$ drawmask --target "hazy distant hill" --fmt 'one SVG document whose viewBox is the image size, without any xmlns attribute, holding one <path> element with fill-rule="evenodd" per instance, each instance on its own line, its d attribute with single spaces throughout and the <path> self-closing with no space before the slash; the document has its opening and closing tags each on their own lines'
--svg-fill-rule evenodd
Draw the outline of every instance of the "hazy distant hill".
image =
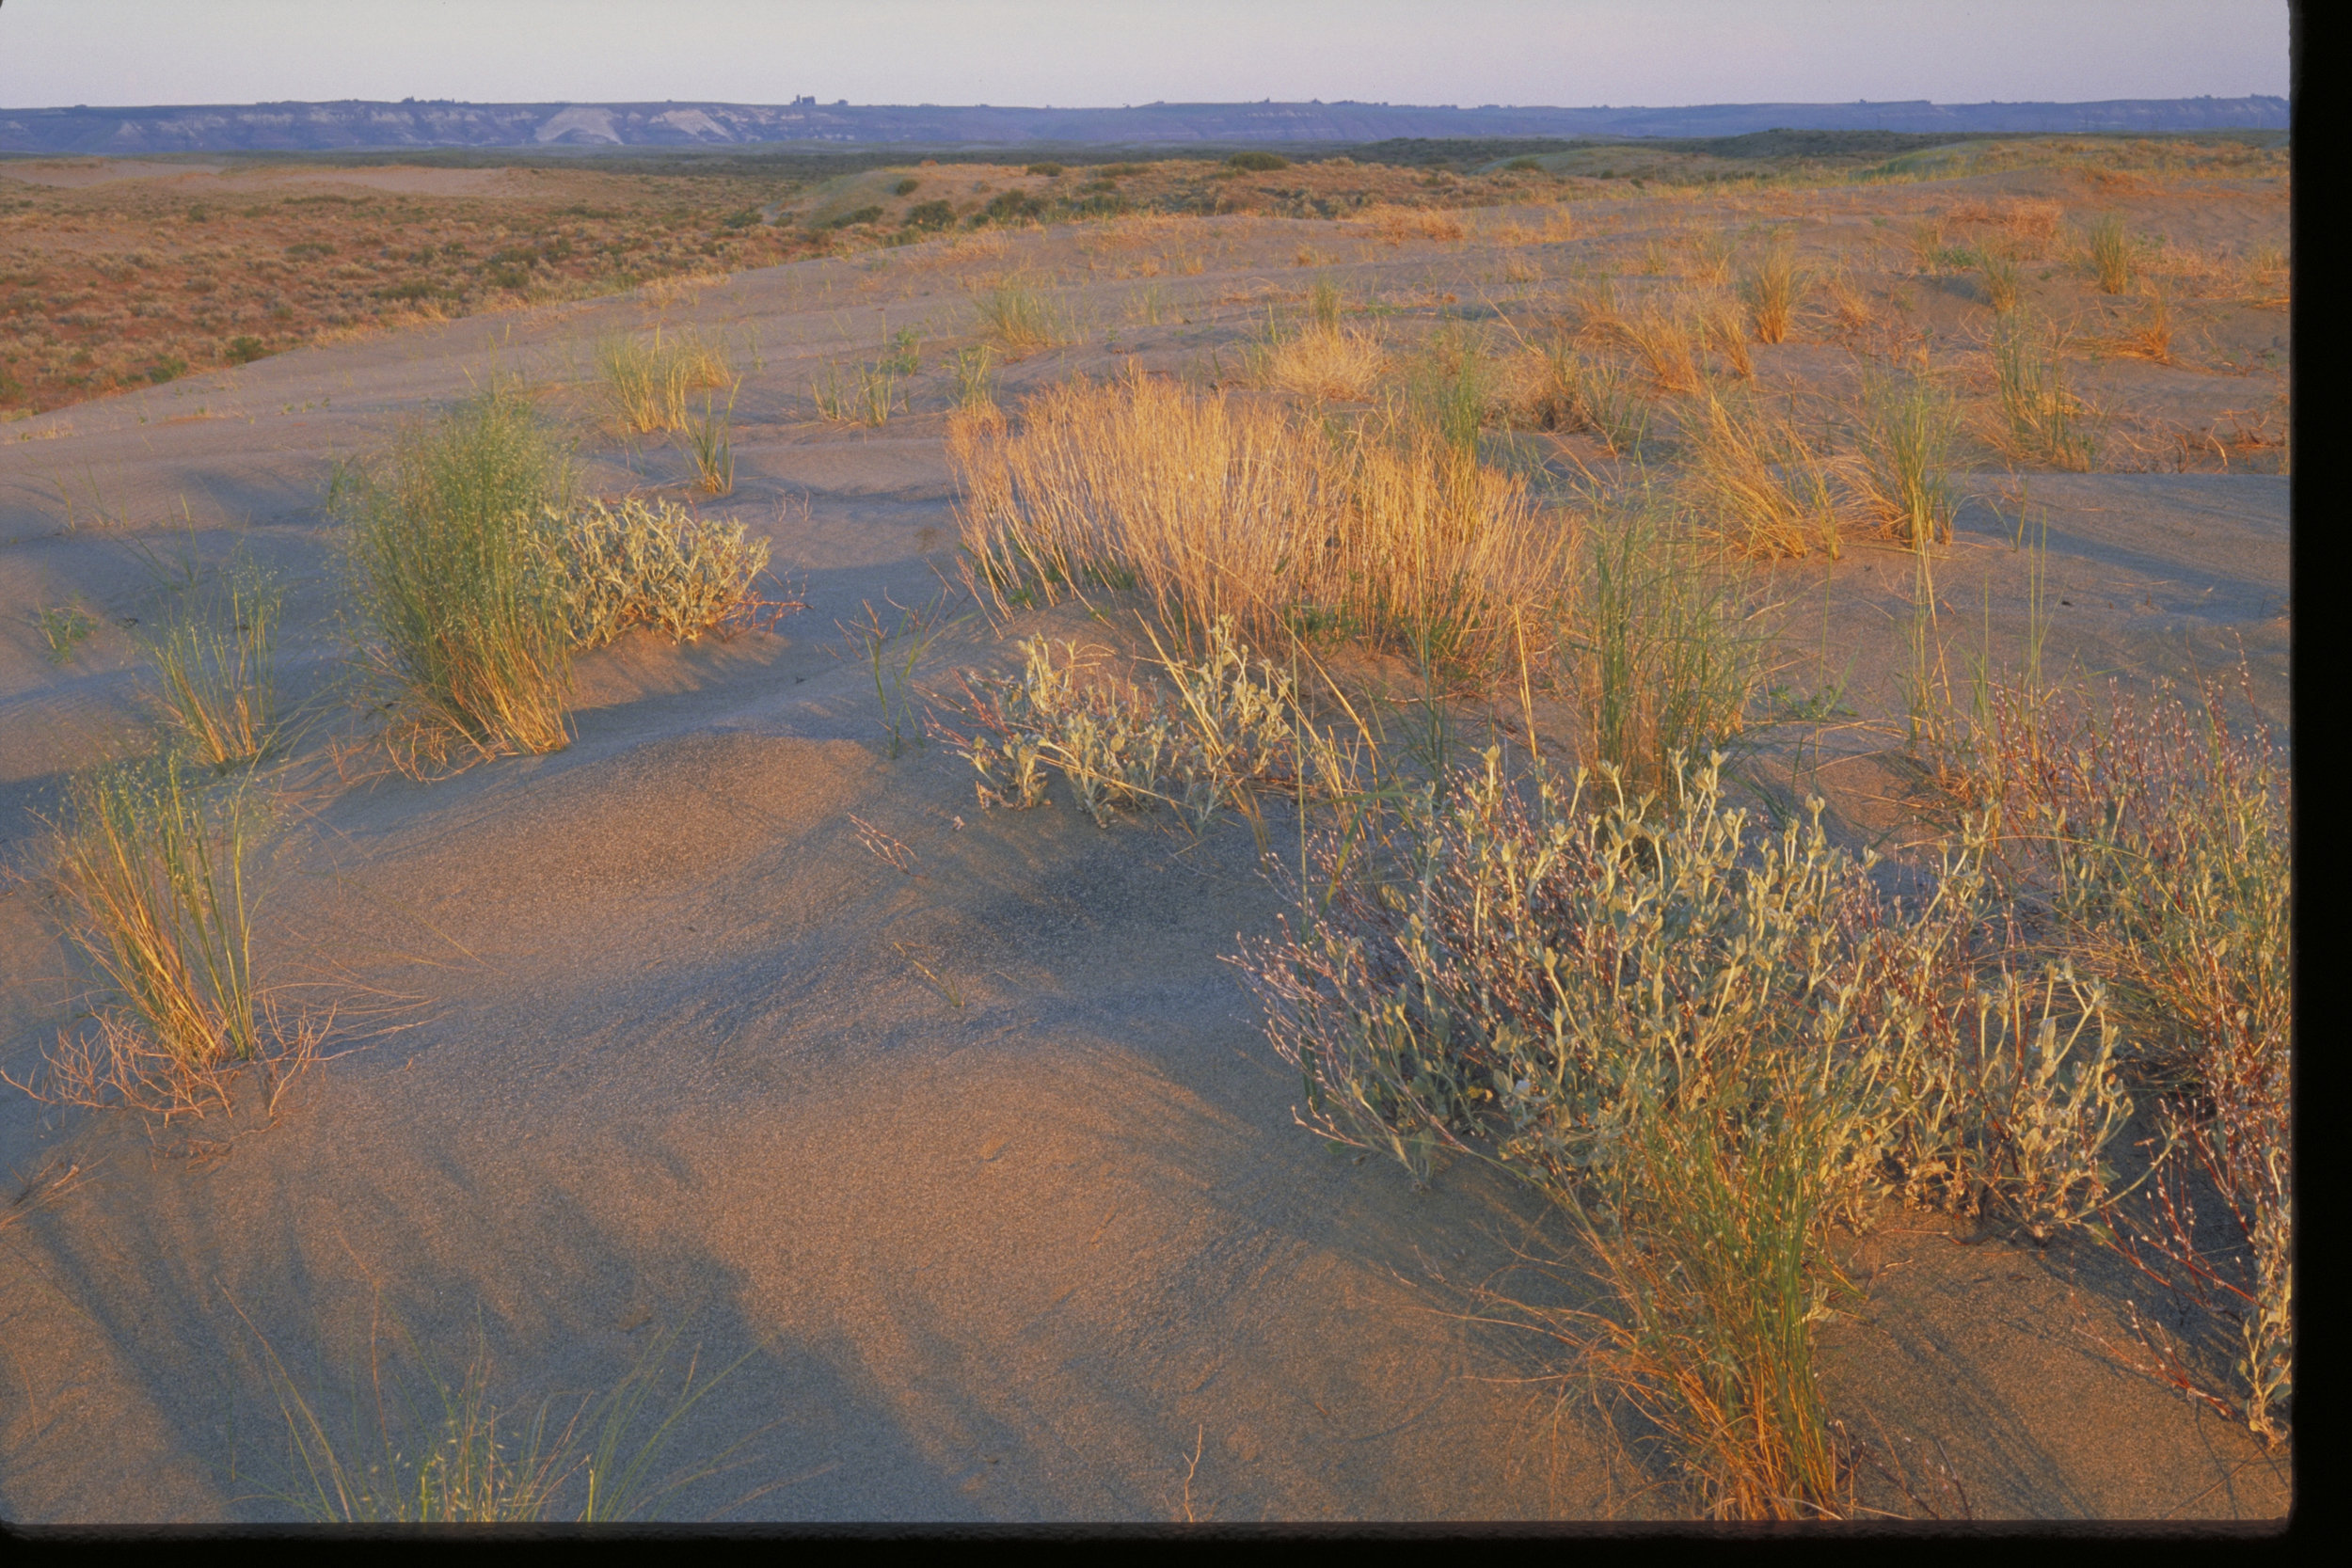
<svg viewBox="0 0 2352 1568">
<path fill-rule="evenodd" d="M 2155 132 L 2222 128 L 2285 129 L 2290 121 L 2286 99 L 2255 97 L 1936 105 L 1926 101 L 1840 104 L 1732 104 L 1667 108 L 1454 107 L 1349 103 L 1159 103 L 1116 108 L 818 104 L 806 98 L 783 105 L 673 103 L 490 104 L 420 101 L 138 107 L 0 109 L 0 152 L 103 154 L 261 150 L 313 151 L 417 147 L 709 146 L 784 142 L 1017 144 L 1026 142 L 1142 144 L 1305 142 L 1353 143 L 1401 137 L 1505 136 L 1717 136 L 1773 129 L 1976 133 Z"/>
</svg>

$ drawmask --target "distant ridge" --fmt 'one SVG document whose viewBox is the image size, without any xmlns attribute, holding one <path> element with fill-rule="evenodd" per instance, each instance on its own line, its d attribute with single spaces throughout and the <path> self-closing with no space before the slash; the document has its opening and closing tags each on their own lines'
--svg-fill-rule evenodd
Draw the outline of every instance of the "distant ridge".
<svg viewBox="0 0 2352 1568">
<path fill-rule="evenodd" d="M 1864 130 L 1964 135 L 2287 129 L 2288 100 L 2261 97 L 1935 105 L 1926 101 L 1597 108 L 1422 106 L 1353 103 L 1159 103 L 1115 108 L 818 104 L 810 99 L 771 105 L 689 103 L 484 104 L 444 101 L 287 103 L 242 105 L 0 109 L 0 153 L 129 155 L 183 152 L 382 150 L 407 148 L 709 147 L 787 143 L 1222 145 L 1279 142 L 1359 143 L 1403 137 L 1680 137 L 1733 135 L 1766 130 Z"/>
</svg>

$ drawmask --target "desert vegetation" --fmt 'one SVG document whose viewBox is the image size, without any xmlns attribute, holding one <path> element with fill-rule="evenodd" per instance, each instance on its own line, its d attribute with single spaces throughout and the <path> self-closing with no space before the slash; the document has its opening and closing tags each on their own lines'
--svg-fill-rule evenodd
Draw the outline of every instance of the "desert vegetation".
<svg viewBox="0 0 2352 1568">
<path fill-rule="evenodd" d="M 1454 1358 L 1531 1403 L 1476 1419 L 1629 1482 L 1627 1512 L 1819 1521 L 1961 1511 L 2029 1416 L 1957 1466 L 1930 1418 L 1889 1437 L 1868 1399 L 1922 1371 L 1853 1370 L 1882 1303 L 1941 1357 L 2018 1321 L 2237 1429 L 2191 1436 L 2246 1474 L 2296 1433 L 2292 736 L 2275 717 L 2288 602 L 2265 510 L 2284 505 L 2282 150 L 2232 141 L 2042 138 L 1860 156 L 1611 144 L 1336 157 L 795 166 L 792 180 L 612 174 L 611 229 L 674 235 L 627 268 L 542 254 L 516 303 L 654 290 L 558 325 L 492 375 L 351 423 L 313 519 L 129 588 L 27 569 L 13 617 L 21 673 L 88 704 L 119 669 L 136 719 L 53 774 L 30 888 L 73 992 L 24 1085 L 48 1102 L 201 1125 L 258 1080 L 267 1111 L 336 1030 L 258 914 L 282 895 L 369 981 L 340 991 L 501 1081 L 469 1114 L 508 1116 L 516 1213 L 582 1212 L 581 1273 L 723 1273 L 749 1351 L 718 1381 L 677 1368 L 631 1299 L 548 1311 L 475 1256 L 515 1244 L 504 1215 L 430 1235 L 430 1266 L 500 1302 L 504 1343 L 581 1345 L 564 1393 L 496 1372 L 485 1340 L 454 1378 L 413 1340 L 348 1421 L 260 1339 L 289 1464 L 268 1508 L 333 1522 L 639 1517 L 735 1463 L 756 1421 L 662 1469 L 668 1444 L 775 1364 L 921 1430 L 898 1480 L 992 1500 L 1036 1417 L 987 1394 L 943 1417 L 908 1390 L 1032 1375 L 968 1304 L 992 1299 L 1073 1366 L 1057 1314 L 1101 1324 L 1143 1394 L 1089 1392 L 1089 1445 L 1174 1451 L 1168 1511 L 1193 1514 L 1229 1404 L 1279 1397 L 1148 1357 L 1170 1272 L 1257 1246 L 1259 1160 L 1297 1232 L 1380 1261 L 1245 1287 L 1404 1331 L 1390 1349 L 1292 1347 L 1330 1431 L 1404 1407 L 1380 1378 Z M 300 246 L 400 216 L 448 314 L 487 307 L 420 198 L 187 219 Z M 0 341 L 24 411 L 127 385 L 134 335 L 84 365 Z M 862 1186 L 918 1194 L 953 1252 L 844 1285 L 824 1260 L 910 1245 Z M 57 557 L 114 541 L 96 479 L 5 444 L 65 519 Z M 1237 1228 L 1124 1244 L 1132 1166 Z M 450 1069 L 424 1051 L 347 1091 L 387 1107 Z M 606 1168 L 532 1097 L 647 1148 Z M 808 599 L 841 635 L 702 646 L 782 623 Z M 1040 997 L 1085 1021 L 1083 1052 L 1049 1061 Z M 761 1126 L 757 1161 L 661 1072 Z M 972 1228 L 984 1212 L 1036 1277 L 1009 1285 Z M 2018 1305 L 2032 1269 L 2063 1274 L 2071 1319 Z M 938 1321 L 940 1343 L 874 1345 L 861 1324 Z M 2144 518 L 2173 485 L 2200 487 L 2196 529 Z M 63 192 L 28 212 L 130 213 L 130 198 Z M 735 272 L 723 311 L 660 282 Z M 1237 1475 L 1290 1462 L 1248 1436 L 1221 1456 Z M 1950 1257 L 2004 1260 L 1899 1294 Z M 1232 1051 L 1279 1087 L 1217 1078 Z"/>
</svg>

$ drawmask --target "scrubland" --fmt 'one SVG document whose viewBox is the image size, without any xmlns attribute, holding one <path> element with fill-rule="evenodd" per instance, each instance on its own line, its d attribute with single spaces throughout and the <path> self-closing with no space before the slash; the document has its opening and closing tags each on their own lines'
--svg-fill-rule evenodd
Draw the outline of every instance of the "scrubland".
<svg viewBox="0 0 2352 1568">
<path fill-rule="evenodd" d="M 373 317 L 387 333 L 62 409 L 67 380 L 19 378 L 5 455 L 9 804 L 25 815 L 8 906 L 10 1209 L 12 1393 L 0 1484 L 15 1519 L 755 1518 L 2281 1517 L 2292 1500 L 2295 1238 L 2285 150 L 2244 141 L 2047 139 L 1920 150 L 1504 149 L 1458 167 L 1238 159 L 1075 166 L 918 163 L 806 182 L 693 246 L 707 276 L 663 290 L 570 219 L 499 324 Z M 447 279 L 452 318 L 486 298 L 447 248 L 376 269 Z M 120 213 L 169 198 L 131 182 L 30 198 Z M 687 264 L 691 221 L 644 216 L 645 267 Z M 389 220 L 390 194 L 302 210 L 310 224 Z M 254 245 L 293 234 L 293 201 L 230 218 Z M 147 340 L 82 323 L 125 366 Z M 518 187 L 632 176 L 501 173 Z"/>
</svg>

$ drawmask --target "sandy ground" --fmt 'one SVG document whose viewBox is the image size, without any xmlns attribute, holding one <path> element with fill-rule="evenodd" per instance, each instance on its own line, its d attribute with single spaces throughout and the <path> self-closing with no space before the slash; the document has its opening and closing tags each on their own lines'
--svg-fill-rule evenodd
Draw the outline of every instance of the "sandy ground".
<svg viewBox="0 0 2352 1568">
<path fill-rule="evenodd" d="M 1394 297 L 1499 287 L 1479 246 L 1385 245 L 1312 224 L 1216 218 L 1168 237 L 1202 267 L 1118 277 L 1119 247 L 1066 231 L 774 268 L 667 304 L 616 298 L 301 352 L 8 426 L 0 463 L 0 850 L 27 867 L 67 771 L 151 745 L 126 622 L 157 616 L 175 561 L 215 570 L 241 546 L 295 584 L 283 679 L 299 695 L 337 668 L 335 537 L 320 514 L 331 459 L 373 449 L 399 419 L 500 372 L 528 373 L 556 411 L 585 409 L 586 346 L 601 330 L 691 323 L 742 344 L 736 493 L 705 507 L 762 531 L 810 604 L 775 634 L 683 649 L 635 640 L 583 660 L 576 744 L 437 783 L 293 775 L 267 871 L 261 962 L 293 1003 L 340 1007 L 335 1059 L 295 1082 L 278 1115 L 151 1128 L 0 1097 L 0 1164 L 84 1174 L 0 1233 L 0 1511 L 16 1522 L 234 1521 L 284 1517 L 290 1462 L 264 1341 L 324 1408 L 366 1370 L 372 1322 L 398 1320 L 450 1370 L 484 1337 L 502 1403 L 608 1387 L 665 1331 L 732 1373 L 688 1421 L 680 1454 L 748 1439 L 739 1467 L 678 1494 L 672 1517 L 786 1520 L 1588 1519 L 1678 1510 L 1553 1383 L 1531 1337 L 1471 1323 L 1483 1283 L 1553 1300 L 1515 1257 L 1552 1239 L 1536 1202 L 1490 1173 L 1457 1167 L 1420 1194 L 1395 1170 L 1331 1152 L 1291 1120 L 1295 1091 L 1223 955 L 1276 913 L 1247 833 L 977 811 L 968 767 L 939 747 L 886 756 L 869 687 L 833 628 L 864 601 L 921 601 L 951 564 L 953 485 L 942 447 L 946 350 L 974 336 L 965 281 L 1026 269 L 1090 325 L 1081 345 L 1008 367 L 1003 395 L 1076 372 L 1193 371 L 1306 286 L 1293 253 L 1325 245 L 1343 289 Z M 2073 1259 L 1912 1219 L 1864 1243 L 1869 1307 L 1828 1330 L 1833 1404 L 1915 1460 L 1902 1511 L 1983 1518 L 2279 1518 L 2289 1502 L 2287 1461 L 2130 1365 L 2120 1293 Z M 2273 473 L 2032 475 L 2029 515 L 2047 525 L 2052 668 L 2138 679 L 2248 658 L 2262 704 L 2285 720 L 2290 482 Z M 1791 648 L 1848 673 L 1861 712 L 1889 714 L 1911 580 L 1906 555 L 1866 546 L 1779 578 Z M 1938 567 L 1952 644 L 2013 648 L 2026 614 L 2016 479 L 1971 473 L 1957 544 Z M 0 1066 L 29 1072 L 78 990 L 33 886 L 0 896 Z M 830 360 L 875 356 L 898 325 L 924 334 L 914 410 L 874 431 L 813 423 L 806 388 Z M 1883 736 L 1831 734 L 1819 778 L 1849 843 L 1892 830 L 1903 784 Z M 597 487 L 677 486 L 687 467 L 672 449 L 590 433 L 581 452 Z M 104 624 L 67 662 L 53 666 L 31 615 L 77 594 Z M 942 643 L 926 675 L 1004 656 L 977 621 Z M 913 851 L 904 873 L 862 846 L 852 813 Z M 1807 363 L 1796 343 L 1757 353 L 1760 375 Z M 1138 319 L 1147 288 L 1171 308 L 1159 325 Z"/>
</svg>

